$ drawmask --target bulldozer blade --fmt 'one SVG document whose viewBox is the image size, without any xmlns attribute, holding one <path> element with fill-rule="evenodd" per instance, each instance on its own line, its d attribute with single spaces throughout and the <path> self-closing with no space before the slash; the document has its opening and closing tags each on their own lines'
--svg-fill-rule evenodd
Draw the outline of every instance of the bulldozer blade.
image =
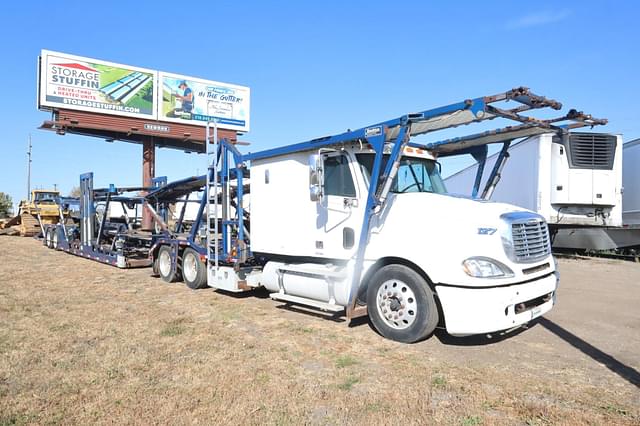
<svg viewBox="0 0 640 426">
<path fill-rule="evenodd" d="M 6 229 L 12 227 L 12 226 L 20 224 L 21 215 L 16 215 L 9 220 L 3 224 L 3 228 Z"/>
</svg>

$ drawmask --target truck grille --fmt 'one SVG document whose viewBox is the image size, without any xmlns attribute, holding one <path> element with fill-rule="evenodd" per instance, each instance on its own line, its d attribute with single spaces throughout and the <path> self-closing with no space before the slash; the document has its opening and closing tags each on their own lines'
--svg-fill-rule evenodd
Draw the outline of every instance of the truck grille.
<svg viewBox="0 0 640 426">
<path fill-rule="evenodd" d="M 578 168 L 601 169 L 612 170 L 614 159 L 617 139 L 615 135 L 592 133 L 570 133 L 569 138 L 569 149 L 571 165 L 572 168 Z"/>
<path fill-rule="evenodd" d="M 551 253 L 548 228 L 545 221 L 537 218 L 522 222 L 512 223 L 511 227 L 512 233 L 514 255 L 517 262 L 531 262 L 542 259 Z"/>
</svg>

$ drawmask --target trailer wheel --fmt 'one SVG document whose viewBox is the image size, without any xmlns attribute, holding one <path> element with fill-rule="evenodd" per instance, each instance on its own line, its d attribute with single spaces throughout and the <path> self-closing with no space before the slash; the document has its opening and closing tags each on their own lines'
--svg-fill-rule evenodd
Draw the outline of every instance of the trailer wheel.
<svg viewBox="0 0 640 426">
<path fill-rule="evenodd" d="M 155 263 L 157 261 L 157 270 L 161 278 L 166 282 L 170 283 L 174 282 L 178 279 L 178 275 L 176 271 L 172 266 L 171 255 L 171 249 L 168 245 L 164 245 L 160 247 Z"/>
<path fill-rule="evenodd" d="M 54 250 L 58 250 L 59 246 L 59 242 L 58 233 L 56 228 L 53 228 L 51 231 L 52 234 L 51 239 L 51 245 Z"/>
<path fill-rule="evenodd" d="M 52 232 L 51 228 L 47 228 L 45 231 L 45 233 L 44 238 L 46 247 L 51 248 L 52 248 Z"/>
<path fill-rule="evenodd" d="M 184 282 L 186 283 L 188 287 L 195 290 L 205 288 L 207 287 L 207 273 L 206 266 L 200 259 L 200 254 L 191 248 L 186 248 L 183 253 L 182 258 L 182 274 Z"/>
<path fill-rule="evenodd" d="M 423 277 L 413 270 L 403 265 L 392 264 L 382 267 L 373 277 L 367 288 L 367 306 L 370 319 L 375 329 L 383 336 L 392 340 L 407 343 L 413 343 L 427 338 L 434 330 L 438 323 L 439 315 L 433 292 Z"/>
</svg>

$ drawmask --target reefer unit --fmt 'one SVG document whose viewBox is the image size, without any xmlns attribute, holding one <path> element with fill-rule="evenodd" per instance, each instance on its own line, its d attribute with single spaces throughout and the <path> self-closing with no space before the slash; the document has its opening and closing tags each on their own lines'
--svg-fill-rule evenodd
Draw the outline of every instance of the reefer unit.
<svg viewBox="0 0 640 426">
<path fill-rule="evenodd" d="M 491 200 L 514 204 L 536 212 L 544 217 L 551 228 L 584 226 L 595 227 L 622 225 L 622 140 L 620 135 L 573 132 L 560 137 L 555 134 L 544 134 L 527 138 L 511 146 L 508 151 L 509 157 L 501 173 L 501 179 L 491 196 Z M 466 195 L 471 194 L 478 168 L 476 164 L 446 178 L 448 192 Z M 492 169 L 499 155 L 495 154 L 487 158 L 485 170 Z M 480 184 L 486 185 L 487 173 Z"/>
</svg>

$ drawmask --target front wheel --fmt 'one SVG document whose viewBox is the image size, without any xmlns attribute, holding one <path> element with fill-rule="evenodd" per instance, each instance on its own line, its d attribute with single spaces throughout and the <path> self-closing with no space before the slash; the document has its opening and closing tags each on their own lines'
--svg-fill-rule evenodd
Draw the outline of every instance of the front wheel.
<svg viewBox="0 0 640 426">
<path fill-rule="evenodd" d="M 407 343 L 413 343 L 427 338 L 434 330 L 438 324 L 439 316 L 433 292 L 424 278 L 415 271 L 403 265 L 392 264 L 383 267 L 376 272 L 368 286 L 367 293 L 367 306 L 370 319 L 375 329 L 383 336 L 392 340 Z"/>
<path fill-rule="evenodd" d="M 191 248 L 186 248 L 183 253 L 182 260 L 182 274 L 184 281 L 188 287 L 195 290 L 205 288 L 207 287 L 207 273 L 206 266 L 200 259 L 200 254 Z"/>
</svg>

